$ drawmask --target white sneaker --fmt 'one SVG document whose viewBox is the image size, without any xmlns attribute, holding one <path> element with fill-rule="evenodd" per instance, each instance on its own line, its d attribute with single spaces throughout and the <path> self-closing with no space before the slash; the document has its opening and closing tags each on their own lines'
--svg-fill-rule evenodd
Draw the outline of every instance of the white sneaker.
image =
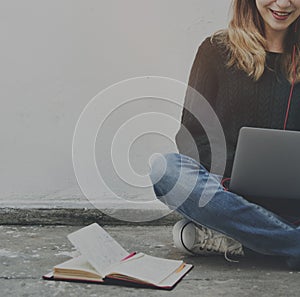
<svg viewBox="0 0 300 297">
<path fill-rule="evenodd" d="M 174 225 L 173 230 L 173 238 L 175 246 L 180 250 L 190 255 L 203 255 L 220 254 L 224 254 L 227 261 L 233 261 L 226 256 L 229 255 L 234 255 L 243 256 L 244 254 L 242 245 L 238 242 L 231 238 L 223 234 L 200 225 L 197 225 L 186 219 L 184 219 L 179 221 Z"/>
</svg>

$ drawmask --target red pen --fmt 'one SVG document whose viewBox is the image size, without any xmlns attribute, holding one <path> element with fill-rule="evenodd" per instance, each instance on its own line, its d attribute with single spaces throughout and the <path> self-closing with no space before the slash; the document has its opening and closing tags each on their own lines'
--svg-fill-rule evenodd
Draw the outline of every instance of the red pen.
<svg viewBox="0 0 300 297">
<path fill-rule="evenodd" d="M 133 252 L 131 253 L 121 260 L 122 261 L 126 260 L 134 256 L 135 254 L 136 256 L 136 252 Z"/>
</svg>

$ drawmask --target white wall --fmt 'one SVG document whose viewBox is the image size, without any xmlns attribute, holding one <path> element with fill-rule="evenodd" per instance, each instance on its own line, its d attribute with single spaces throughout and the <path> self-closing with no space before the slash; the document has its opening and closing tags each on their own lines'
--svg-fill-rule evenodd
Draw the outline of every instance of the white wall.
<svg viewBox="0 0 300 297">
<path fill-rule="evenodd" d="M 186 82 L 197 47 L 204 38 L 216 30 L 226 26 L 228 19 L 229 0 L 208 1 L 204 0 L 72 0 L 1 0 L 0 19 L 1 52 L 0 89 L 1 108 L 0 113 L 0 143 L 1 147 L 0 162 L 0 198 L 19 197 L 29 199 L 36 199 L 45 195 L 77 186 L 72 163 L 72 139 L 75 126 L 79 116 L 85 106 L 98 92 L 116 82 L 138 76 L 150 75 L 165 76 Z M 143 151 L 143 144 L 138 147 Z"/>
</svg>

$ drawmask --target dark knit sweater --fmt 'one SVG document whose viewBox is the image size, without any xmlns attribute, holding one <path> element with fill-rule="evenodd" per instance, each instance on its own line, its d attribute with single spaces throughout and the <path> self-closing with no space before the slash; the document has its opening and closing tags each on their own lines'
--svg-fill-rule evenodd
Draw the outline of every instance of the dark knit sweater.
<svg viewBox="0 0 300 297">
<path fill-rule="evenodd" d="M 188 84 L 206 98 L 213 108 L 223 128 L 226 140 L 227 152 L 227 159 L 226 168 L 224 176 L 230 177 L 231 173 L 233 160 L 240 128 L 244 126 L 280 129 L 283 129 L 289 94 L 291 85 L 281 73 L 276 66 L 281 53 L 275 53 L 267 52 L 266 66 L 263 74 L 260 79 L 256 82 L 248 76 L 245 72 L 234 67 L 228 68 L 226 65 L 228 55 L 224 46 L 217 45 L 214 41 L 212 44 L 209 37 L 200 46 L 196 55 L 191 71 Z M 208 139 L 202 127 L 192 114 L 183 108 L 181 124 L 188 129 L 197 145 L 199 152 L 199 156 L 195 156 L 191 149 L 191 142 L 184 135 L 182 126 L 176 136 L 176 142 L 179 152 L 199 160 L 209 171 L 211 162 L 211 153 Z M 287 126 L 286 130 L 300 130 L 300 84 L 296 83 L 294 89 Z M 187 91 L 185 99 L 185 106 L 193 110 L 198 106 L 197 98 L 190 95 Z M 222 174 L 220 171 L 215 173 Z"/>
</svg>

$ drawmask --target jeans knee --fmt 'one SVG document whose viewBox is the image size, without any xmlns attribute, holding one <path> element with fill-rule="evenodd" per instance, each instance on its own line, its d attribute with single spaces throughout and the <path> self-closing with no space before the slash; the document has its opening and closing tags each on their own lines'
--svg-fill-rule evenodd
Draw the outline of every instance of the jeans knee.
<svg viewBox="0 0 300 297">
<path fill-rule="evenodd" d="M 165 159 L 164 158 L 162 154 L 156 153 L 152 155 L 149 162 L 150 164 L 150 171 L 149 175 L 152 182 L 154 184 L 161 178 L 165 171 L 166 165 Z"/>
<path fill-rule="evenodd" d="M 153 185 L 154 185 L 154 188 L 158 188 L 162 189 L 166 187 L 169 188 L 173 186 L 176 181 L 176 176 L 177 176 L 176 172 L 178 171 L 176 168 L 177 161 L 180 155 L 175 153 L 159 154 L 158 153 L 153 155 L 152 156 L 150 160 L 150 166 L 151 170 L 149 175 Z"/>
<path fill-rule="evenodd" d="M 149 175 L 151 180 L 153 184 L 155 184 L 161 180 L 164 177 L 169 174 L 172 174 L 173 168 L 175 164 L 175 160 L 179 157 L 176 156 L 179 155 L 174 153 L 162 154 L 156 153 L 151 156 L 150 161 L 150 173 Z"/>
</svg>

